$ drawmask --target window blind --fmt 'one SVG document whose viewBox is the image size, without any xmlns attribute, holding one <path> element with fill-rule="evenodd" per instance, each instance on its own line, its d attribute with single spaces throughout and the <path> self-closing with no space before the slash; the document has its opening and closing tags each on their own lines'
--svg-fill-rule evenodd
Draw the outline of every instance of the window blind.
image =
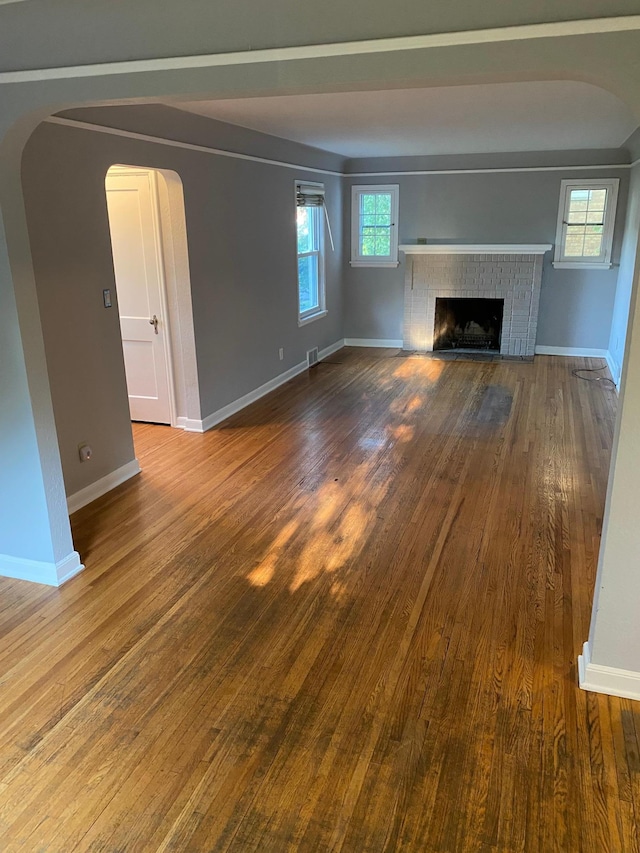
<svg viewBox="0 0 640 853">
<path fill-rule="evenodd" d="M 333 251 L 335 250 L 331 226 L 325 200 L 325 191 L 323 186 L 315 184 L 308 184 L 301 182 L 296 182 L 296 203 L 297 207 L 322 207 L 324 211 L 330 243 Z"/>
<path fill-rule="evenodd" d="M 323 187 L 311 184 L 296 183 L 296 202 L 298 207 L 312 206 L 315 207 L 323 206 L 325 202 L 325 192 Z"/>
</svg>

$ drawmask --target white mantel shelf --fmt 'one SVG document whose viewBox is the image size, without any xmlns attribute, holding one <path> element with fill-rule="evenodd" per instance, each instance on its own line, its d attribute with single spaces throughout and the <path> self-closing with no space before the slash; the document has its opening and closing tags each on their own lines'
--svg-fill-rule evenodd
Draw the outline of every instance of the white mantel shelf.
<svg viewBox="0 0 640 853">
<path fill-rule="evenodd" d="M 397 248 L 406 254 L 506 254 L 515 255 L 524 254 L 533 255 L 537 254 L 541 255 L 552 249 L 552 244 L 402 244 Z"/>
</svg>

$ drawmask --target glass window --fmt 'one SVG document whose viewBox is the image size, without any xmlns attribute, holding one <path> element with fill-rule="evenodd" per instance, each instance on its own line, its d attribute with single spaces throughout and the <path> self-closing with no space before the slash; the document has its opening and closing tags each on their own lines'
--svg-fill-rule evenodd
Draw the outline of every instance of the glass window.
<svg viewBox="0 0 640 853">
<path fill-rule="evenodd" d="M 310 320 L 325 313 L 324 273 L 324 218 L 323 201 L 318 204 L 318 199 L 323 197 L 324 191 L 320 184 L 317 189 L 322 190 L 322 194 L 308 197 L 309 203 L 305 203 L 305 196 L 300 190 L 300 185 L 296 185 L 297 207 L 297 253 L 298 275 L 298 315 L 300 321 Z"/>
<path fill-rule="evenodd" d="M 352 186 L 352 265 L 361 266 L 397 266 L 397 253 L 398 185 L 386 185 L 384 186 Z"/>
<path fill-rule="evenodd" d="M 609 267 L 611 263 L 611 251 L 619 179 L 608 179 L 603 181 L 578 182 L 574 181 L 562 181 L 554 266 L 558 267 L 593 266 Z"/>
</svg>

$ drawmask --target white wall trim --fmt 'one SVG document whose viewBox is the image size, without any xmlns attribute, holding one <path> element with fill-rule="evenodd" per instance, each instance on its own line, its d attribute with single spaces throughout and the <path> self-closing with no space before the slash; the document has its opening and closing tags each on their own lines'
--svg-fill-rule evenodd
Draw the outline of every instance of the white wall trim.
<svg viewBox="0 0 640 853">
<path fill-rule="evenodd" d="M 621 669 L 593 663 L 591 657 L 589 643 L 585 642 L 583 646 L 583 654 L 578 657 L 579 684 L 582 689 L 614 696 L 636 700 L 640 700 L 640 672 Z"/>
<path fill-rule="evenodd" d="M 0 575 L 16 579 L 34 582 L 58 587 L 82 571 L 84 567 L 77 552 L 74 551 L 58 563 L 39 561 L 13 557 L 6 555 L 0 555 Z"/>
<path fill-rule="evenodd" d="M 163 137 L 135 132 L 56 116 L 52 116 L 44 120 L 47 123 L 100 133 L 209 154 L 254 162 L 312 173 L 346 178 L 443 175 L 511 173 L 598 170 L 631 169 L 635 164 L 625 163 L 602 165 L 580 165 L 490 168 L 470 168 L 370 172 L 352 173 L 325 169 L 234 152 L 222 149 L 174 140 Z"/>
<path fill-rule="evenodd" d="M 56 116 L 52 116 L 44 120 L 47 123 L 64 126 L 126 138 L 213 155 L 254 162 L 312 173 L 343 177 L 343 172 L 329 170 L 239 153 L 217 148 L 179 141 L 166 138 L 79 121 Z"/>
<path fill-rule="evenodd" d="M 189 419 L 179 419 L 182 423 L 177 424 L 186 431 L 200 433 L 208 431 L 220 423 L 281 386 L 298 375 L 309 369 L 306 360 L 290 368 L 257 388 L 209 415 L 200 421 Z M 318 352 L 319 362 L 344 346 L 344 341 L 341 339 Z"/>
<path fill-rule="evenodd" d="M 522 254 L 543 254 L 553 248 L 551 244 L 402 244 L 397 248 L 406 254 L 509 254 L 513 255 Z"/>
<path fill-rule="evenodd" d="M 438 169 L 426 170 L 408 170 L 344 173 L 343 176 L 349 178 L 387 177 L 394 176 L 420 176 L 443 175 L 508 173 L 533 172 L 575 171 L 596 170 L 631 169 L 634 164 L 625 163 L 617 164 L 602 164 L 551 166 L 532 166 L 489 168 L 491 167 Z"/>
<path fill-rule="evenodd" d="M 203 421 L 199 419 L 194 419 L 184 416 L 177 417 L 176 428 L 182 429 L 188 432 L 203 432 L 202 425 Z"/>
<path fill-rule="evenodd" d="M 640 30 L 640 15 L 623 16 L 520 25 L 472 30 L 308 45 L 238 51 L 216 54 L 123 61 L 17 71 L 0 72 L 0 84 L 136 73 L 230 66 L 361 55 L 475 45 L 482 44 L 566 37 Z"/>
<path fill-rule="evenodd" d="M 535 346 L 535 354 L 540 355 L 553 355 L 569 357 L 582 357 L 607 359 L 609 354 L 607 349 L 568 347 Z"/>
<path fill-rule="evenodd" d="M 309 368 L 305 360 L 272 379 L 255 389 L 207 416 L 200 422 L 200 428 L 193 429 L 185 426 L 186 431 L 206 432 L 215 426 L 282 385 Z"/>
<path fill-rule="evenodd" d="M 552 265 L 554 269 L 571 269 L 594 270 L 611 270 L 615 264 L 606 262 L 598 262 L 594 263 L 586 262 L 571 262 L 553 261 Z"/>
<path fill-rule="evenodd" d="M 605 356 L 610 373 L 613 380 L 616 386 L 616 391 L 619 387 L 621 375 L 621 367 L 617 363 L 610 351 L 607 351 Z"/>
<path fill-rule="evenodd" d="M 176 427 L 177 417 L 201 417 L 195 340 L 188 242 L 183 185 L 182 180 L 176 171 L 164 169 L 155 169 L 156 176 L 159 226 L 165 275 L 167 287 L 168 312 L 171 320 L 170 335 L 172 342 L 170 349 L 173 361 L 173 373 L 176 395 L 176 409 L 172 426 Z"/>
<path fill-rule="evenodd" d="M 117 469 L 77 492 L 67 498 L 68 511 L 70 514 L 85 506 L 134 476 L 140 473 L 141 469 L 138 460 L 134 459 Z"/>
<path fill-rule="evenodd" d="M 319 361 L 330 356 L 344 347 L 345 343 L 344 339 L 340 339 L 333 344 L 332 344 L 319 351 L 318 355 Z"/>
<path fill-rule="evenodd" d="M 380 348 L 402 348 L 403 344 L 402 339 L 372 339 L 350 338 L 345 338 L 344 346 Z"/>
</svg>

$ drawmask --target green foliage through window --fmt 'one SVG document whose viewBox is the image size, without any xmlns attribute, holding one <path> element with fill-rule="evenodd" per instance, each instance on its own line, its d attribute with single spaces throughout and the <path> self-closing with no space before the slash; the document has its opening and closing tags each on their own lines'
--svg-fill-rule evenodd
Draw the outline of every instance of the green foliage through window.
<svg viewBox="0 0 640 853">
<path fill-rule="evenodd" d="M 303 316 L 321 308 L 321 291 L 320 248 L 322 223 L 320 217 L 323 211 L 321 207 L 297 207 L 297 237 L 298 271 L 299 315 Z"/>
<path fill-rule="evenodd" d="M 360 193 L 359 224 L 359 242 L 358 251 L 361 256 L 380 257 L 388 257 L 391 253 L 392 203 L 392 195 L 388 192 Z"/>
</svg>

